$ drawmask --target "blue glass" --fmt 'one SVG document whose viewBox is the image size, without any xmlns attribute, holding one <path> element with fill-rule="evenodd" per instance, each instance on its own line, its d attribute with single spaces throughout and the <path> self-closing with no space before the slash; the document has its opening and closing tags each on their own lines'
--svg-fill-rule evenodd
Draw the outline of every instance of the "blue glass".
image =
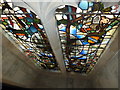
<svg viewBox="0 0 120 90">
<path fill-rule="evenodd" d="M 87 50 L 83 50 L 79 53 L 82 54 L 87 54 L 89 52 Z"/>
<path fill-rule="evenodd" d="M 46 55 L 45 53 L 41 53 L 42 56 L 53 57 L 53 55 Z"/>
<path fill-rule="evenodd" d="M 76 27 L 79 29 L 84 25 L 82 24 L 80 24 Z"/>
<path fill-rule="evenodd" d="M 46 55 L 49 57 L 53 57 L 53 55 Z"/>
<path fill-rule="evenodd" d="M 85 37 L 84 35 L 73 35 L 75 36 L 79 39 L 81 39 Z"/>
<path fill-rule="evenodd" d="M 39 56 L 43 56 L 41 54 L 37 54 Z"/>
<path fill-rule="evenodd" d="M 89 2 L 89 6 L 93 6 L 93 2 Z"/>
<path fill-rule="evenodd" d="M 84 56 L 79 58 L 77 58 L 81 60 L 82 59 L 88 59 L 86 58 L 88 57 Z"/>
<path fill-rule="evenodd" d="M 31 15 L 29 16 L 33 18 L 33 15 L 32 14 L 28 14 Z"/>
<path fill-rule="evenodd" d="M 74 56 L 72 57 L 70 58 L 72 59 L 79 58 L 81 56 Z"/>
<path fill-rule="evenodd" d="M 83 40 L 81 40 L 83 45 L 85 45 L 89 44 L 89 43 Z"/>
<path fill-rule="evenodd" d="M 76 28 L 70 28 L 70 34 L 76 34 L 77 32 Z"/>
<path fill-rule="evenodd" d="M 79 9 L 80 8 L 83 10 L 87 10 L 89 6 L 89 5 L 88 1 L 84 0 L 83 0 L 79 3 L 78 7 L 79 5 Z"/>
<path fill-rule="evenodd" d="M 72 12 L 72 9 L 69 5 L 68 7 L 68 11 L 71 12 Z M 72 20 L 72 16 L 70 14 L 69 16 L 70 20 Z"/>
<path fill-rule="evenodd" d="M 90 40 L 96 42 L 97 42 L 99 41 L 93 38 L 89 37 L 87 38 Z"/>
<path fill-rule="evenodd" d="M 41 30 L 45 28 L 41 25 L 41 26 L 38 27 L 41 29 Z"/>
<path fill-rule="evenodd" d="M 29 17 L 25 17 L 25 20 L 26 18 L 27 22 L 32 23 L 33 21 L 33 19 Z"/>
<path fill-rule="evenodd" d="M 71 65 L 78 65 L 76 63 L 72 63 Z"/>
<path fill-rule="evenodd" d="M 30 31 L 34 33 L 38 31 L 32 24 L 29 29 Z"/>
<path fill-rule="evenodd" d="M 63 27 L 58 30 L 65 32 L 66 32 L 66 27 Z"/>
<path fill-rule="evenodd" d="M 113 26 L 108 26 L 108 28 L 106 28 L 106 31 L 109 31 L 112 27 Z"/>
</svg>

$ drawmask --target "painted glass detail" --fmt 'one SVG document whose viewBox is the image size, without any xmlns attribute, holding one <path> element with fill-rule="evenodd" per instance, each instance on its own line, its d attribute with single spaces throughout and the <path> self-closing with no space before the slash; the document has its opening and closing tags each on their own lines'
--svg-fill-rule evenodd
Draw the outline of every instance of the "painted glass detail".
<svg viewBox="0 0 120 90">
<path fill-rule="evenodd" d="M 105 7 L 104 3 L 100 2 L 89 2 L 86 0 L 82 0 L 82 1 L 78 3 L 78 7 L 75 7 L 67 5 L 61 6 L 56 9 L 56 13 L 55 15 L 57 22 L 57 24 L 61 41 L 62 48 L 64 57 L 64 61 L 66 66 L 66 71 L 71 72 L 71 71 L 76 72 L 78 72 L 82 74 L 86 74 L 90 72 L 94 67 L 103 52 L 110 41 L 116 30 L 120 22 L 119 5 L 109 6 L 110 7 Z"/>
<path fill-rule="evenodd" d="M 46 33 L 44 29 L 44 27 L 41 22 L 41 21 L 36 14 L 31 11 L 27 9 L 22 7 L 18 7 L 12 8 L 12 4 L 10 1 L 9 3 L 5 2 L 3 3 L 2 4 L 2 12 L 3 14 L 1 16 L 2 20 L 2 24 L 4 28 L 4 32 L 8 35 L 9 35 L 9 39 L 11 36 L 11 40 L 15 42 L 22 52 L 24 52 L 36 66 L 41 69 L 46 69 L 52 71 L 60 71 L 59 67 L 56 60 L 53 52 L 49 43 Z"/>
</svg>

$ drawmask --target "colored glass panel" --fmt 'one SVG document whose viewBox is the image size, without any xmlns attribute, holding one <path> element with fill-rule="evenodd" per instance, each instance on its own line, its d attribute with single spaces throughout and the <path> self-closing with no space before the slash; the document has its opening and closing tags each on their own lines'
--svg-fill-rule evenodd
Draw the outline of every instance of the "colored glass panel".
<svg viewBox="0 0 120 90">
<path fill-rule="evenodd" d="M 46 69 L 52 71 L 60 71 L 59 67 L 56 60 L 53 52 L 50 45 L 45 31 L 40 19 L 38 18 L 36 14 L 35 14 L 31 11 L 25 8 L 21 7 L 15 7 L 14 9 L 11 7 L 10 7 L 9 3 L 6 2 L 2 3 L 3 7 L 2 6 L 3 14 L 2 16 L 1 14 L 2 20 L 2 24 L 4 25 L 5 29 L 4 28 L 5 33 L 11 37 L 11 40 L 15 40 L 14 41 L 19 47 L 21 51 L 25 53 L 25 55 L 29 57 L 32 62 L 39 68 L 42 69 Z"/>
<path fill-rule="evenodd" d="M 104 7 L 104 4 L 101 2 L 89 2 L 86 0 L 80 0 L 82 1 L 78 3 L 78 7 L 75 7 L 67 5 L 61 6 L 57 8 L 56 13 L 56 19 L 60 37 L 61 42 L 63 51 L 64 59 L 66 67 L 66 71 L 71 72 L 71 71 L 76 72 L 78 72 L 82 74 L 86 74 L 90 72 L 94 67 L 98 60 L 101 55 L 110 41 L 112 37 L 117 29 L 119 24 L 120 24 L 120 19 L 119 10 L 118 12 L 119 5 L 110 6 L 108 7 Z"/>
</svg>

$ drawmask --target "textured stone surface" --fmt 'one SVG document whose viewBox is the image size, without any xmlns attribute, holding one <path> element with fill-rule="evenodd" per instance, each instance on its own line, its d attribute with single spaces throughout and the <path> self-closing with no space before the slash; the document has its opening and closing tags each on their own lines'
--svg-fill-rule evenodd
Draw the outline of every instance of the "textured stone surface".
<svg viewBox="0 0 120 90">
<path fill-rule="evenodd" d="M 2 69 L 3 73 L 2 71 L 3 77 L 2 77 L 4 82 L 4 80 L 7 81 L 5 80 L 10 81 L 11 81 L 11 83 L 13 82 L 17 84 L 17 85 L 20 84 L 20 87 L 22 85 L 26 87 L 33 87 L 31 86 L 35 84 L 32 83 L 35 78 L 36 80 L 37 72 L 33 71 L 35 70 L 31 68 L 27 63 L 23 62 L 23 60 L 21 60 L 21 59 L 17 54 L 16 56 L 17 51 L 14 49 L 18 49 L 14 46 L 13 47 L 13 43 L 12 45 L 9 41 L 7 43 L 7 39 L 3 36 L 3 42 L 2 46 L 3 44 L 2 49 L 3 49 L 2 52 L 2 58 L 3 56 L 2 61 L 2 65 L 3 71 Z M 19 50 L 18 54 L 20 52 Z M 10 44 L 7 44 L 8 43 Z"/>
</svg>

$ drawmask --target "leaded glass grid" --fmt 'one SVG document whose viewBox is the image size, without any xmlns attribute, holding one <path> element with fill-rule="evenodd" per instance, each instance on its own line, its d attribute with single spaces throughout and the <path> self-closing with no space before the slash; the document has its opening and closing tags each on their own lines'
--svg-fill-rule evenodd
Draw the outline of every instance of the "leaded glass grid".
<svg viewBox="0 0 120 90">
<path fill-rule="evenodd" d="M 7 34 L 11 40 L 15 42 L 22 52 L 24 52 L 26 56 L 28 56 L 30 59 L 38 68 L 43 69 L 44 69 L 55 72 L 58 71 L 60 71 L 59 65 L 58 65 L 53 52 L 49 43 L 49 41 L 47 37 L 46 33 L 44 29 L 44 27 L 41 21 L 35 13 L 34 14 L 31 10 L 21 7 L 17 7 L 13 8 L 11 2 L 3 2 L 2 5 L 2 16 L 1 14 L 2 22 L 2 26 L 4 29 L 5 34 Z"/>
<path fill-rule="evenodd" d="M 120 14 L 118 9 L 120 8 L 119 5 L 117 5 L 106 7 L 105 8 L 104 3 L 100 2 L 89 2 L 86 0 L 82 0 L 82 1 L 78 3 L 78 7 L 74 7 L 69 5 L 64 5 L 57 8 L 56 11 L 55 15 L 57 22 L 58 29 L 62 47 L 64 58 L 65 65 L 66 67 L 66 71 L 71 72 L 78 72 L 82 74 L 86 74 L 90 72 L 94 67 L 98 61 L 102 54 L 106 48 L 117 29 L 119 25 L 120 21 Z"/>
</svg>

